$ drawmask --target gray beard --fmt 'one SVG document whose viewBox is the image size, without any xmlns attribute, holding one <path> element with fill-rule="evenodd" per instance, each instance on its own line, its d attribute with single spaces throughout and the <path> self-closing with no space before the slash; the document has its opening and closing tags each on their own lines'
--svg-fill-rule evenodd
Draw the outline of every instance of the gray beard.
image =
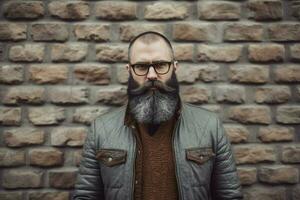
<svg viewBox="0 0 300 200">
<path fill-rule="evenodd" d="M 130 110 L 131 114 L 133 114 L 135 118 L 139 123 L 154 124 L 159 124 L 168 120 L 174 115 L 178 101 L 178 97 L 166 93 L 164 94 L 160 92 L 156 89 L 154 93 L 150 92 L 146 92 L 145 94 L 138 96 L 133 97 L 129 102 Z"/>
</svg>

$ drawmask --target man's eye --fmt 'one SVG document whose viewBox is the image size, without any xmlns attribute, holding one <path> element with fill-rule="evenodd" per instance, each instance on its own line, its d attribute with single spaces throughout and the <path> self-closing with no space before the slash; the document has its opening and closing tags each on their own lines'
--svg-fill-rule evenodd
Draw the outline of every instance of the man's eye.
<svg viewBox="0 0 300 200">
<path fill-rule="evenodd" d="M 148 68 L 147 65 L 137 64 L 139 65 L 135 65 L 135 68 L 139 70 L 144 70 Z"/>
<path fill-rule="evenodd" d="M 165 67 L 168 65 L 165 63 L 157 63 L 154 65 L 156 69 L 160 69 Z"/>
</svg>

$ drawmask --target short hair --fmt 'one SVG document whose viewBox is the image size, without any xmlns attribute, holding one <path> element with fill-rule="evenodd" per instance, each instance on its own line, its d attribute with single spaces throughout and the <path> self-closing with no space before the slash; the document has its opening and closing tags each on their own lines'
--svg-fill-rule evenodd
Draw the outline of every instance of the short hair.
<svg viewBox="0 0 300 200">
<path fill-rule="evenodd" d="M 169 47 L 171 51 L 171 55 L 173 60 L 174 58 L 174 52 L 171 43 L 168 39 L 167 37 L 162 34 L 158 32 L 152 31 L 148 31 L 141 33 L 136 36 L 133 38 L 131 40 L 129 44 L 128 51 L 128 59 L 130 63 L 131 50 L 132 46 L 137 40 L 141 41 L 146 44 L 150 44 L 152 42 L 157 41 L 161 39 L 166 42 Z"/>
</svg>

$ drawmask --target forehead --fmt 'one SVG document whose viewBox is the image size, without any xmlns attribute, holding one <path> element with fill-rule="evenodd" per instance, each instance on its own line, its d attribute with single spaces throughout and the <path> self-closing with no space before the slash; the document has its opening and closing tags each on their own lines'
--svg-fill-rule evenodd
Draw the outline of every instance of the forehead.
<svg viewBox="0 0 300 200">
<path fill-rule="evenodd" d="M 142 62 L 150 62 L 159 60 L 170 61 L 171 61 L 172 57 L 171 51 L 169 46 L 164 40 L 160 39 L 160 40 L 155 41 L 148 44 L 138 40 L 132 45 L 131 50 L 131 63 Z"/>
</svg>

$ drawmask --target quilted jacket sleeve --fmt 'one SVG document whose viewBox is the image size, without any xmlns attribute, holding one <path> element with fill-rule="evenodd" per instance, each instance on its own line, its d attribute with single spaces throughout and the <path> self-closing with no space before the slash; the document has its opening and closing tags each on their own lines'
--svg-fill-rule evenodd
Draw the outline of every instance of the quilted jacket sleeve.
<svg viewBox="0 0 300 200">
<path fill-rule="evenodd" d="M 216 131 L 217 135 L 216 154 L 214 166 L 212 180 L 212 195 L 214 200 L 223 200 L 244 199 L 241 191 L 241 187 L 236 167 L 235 160 L 233 156 L 230 142 L 225 134 L 223 125 L 217 116 L 217 120 Z"/>
<path fill-rule="evenodd" d="M 103 186 L 99 164 L 95 156 L 96 152 L 95 145 L 95 120 L 91 123 L 91 127 L 86 139 L 83 147 L 82 158 L 80 164 L 79 171 L 77 177 L 77 181 L 75 185 L 75 189 L 74 194 L 72 200 L 99 200 L 104 199 Z"/>
</svg>

